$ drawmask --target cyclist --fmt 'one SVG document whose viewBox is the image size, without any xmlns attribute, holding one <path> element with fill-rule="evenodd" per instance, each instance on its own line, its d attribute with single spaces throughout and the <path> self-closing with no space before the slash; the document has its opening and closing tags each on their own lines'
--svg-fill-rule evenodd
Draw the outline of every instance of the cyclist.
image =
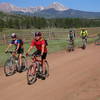
<svg viewBox="0 0 100 100">
<path fill-rule="evenodd" d="M 12 39 L 10 43 L 5 51 L 6 53 L 9 49 L 10 48 L 14 45 L 15 45 L 15 51 L 18 55 L 19 65 L 19 67 L 22 68 L 22 56 L 24 52 L 23 43 L 22 39 L 18 39 L 16 33 L 12 33 L 11 36 Z M 22 70 L 20 68 L 20 71 L 19 72 Z"/>
<path fill-rule="evenodd" d="M 75 36 L 75 31 L 70 30 L 68 34 L 68 39 L 71 43 L 72 41 L 72 43 L 74 47 L 74 42 L 76 35 Z"/>
<path fill-rule="evenodd" d="M 26 54 L 27 57 L 29 53 L 33 48 L 35 46 L 37 50 L 32 54 L 39 55 L 41 55 L 41 63 L 43 70 L 43 75 L 45 78 L 45 74 L 46 68 L 45 69 L 46 66 L 44 64 L 45 61 L 47 56 L 47 45 L 46 40 L 43 39 L 42 34 L 41 32 L 37 32 L 36 31 L 35 36 L 32 41 L 30 46 Z"/>
<path fill-rule="evenodd" d="M 81 40 L 85 39 L 87 44 L 87 40 L 88 34 L 87 30 L 83 29 L 82 29 L 80 33 L 80 37 L 83 39 Z"/>
</svg>

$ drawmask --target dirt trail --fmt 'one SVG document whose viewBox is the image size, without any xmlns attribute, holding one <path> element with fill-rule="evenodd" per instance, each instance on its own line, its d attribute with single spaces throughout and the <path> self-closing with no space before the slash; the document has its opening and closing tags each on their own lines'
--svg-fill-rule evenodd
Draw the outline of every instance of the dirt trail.
<svg viewBox="0 0 100 100">
<path fill-rule="evenodd" d="M 48 57 L 48 59 L 50 66 L 50 77 L 44 81 L 45 80 L 38 80 L 35 84 L 31 85 L 27 85 L 26 76 L 26 72 L 19 74 L 18 72 L 17 74 L 10 77 L 5 77 L 3 73 L 3 71 L 1 68 L 0 79 L 0 100 L 100 100 L 100 47 L 92 44 L 93 45 L 88 46 L 86 50 L 77 49 L 75 52 L 71 53 L 67 53 L 64 51 L 58 52 L 54 54 L 50 54 Z"/>
</svg>

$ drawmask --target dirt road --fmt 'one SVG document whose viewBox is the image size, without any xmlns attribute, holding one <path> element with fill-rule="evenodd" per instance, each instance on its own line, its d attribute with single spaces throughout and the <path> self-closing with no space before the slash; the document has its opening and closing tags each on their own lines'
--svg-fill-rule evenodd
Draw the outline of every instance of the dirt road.
<svg viewBox="0 0 100 100">
<path fill-rule="evenodd" d="M 27 85 L 26 76 L 26 72 L 19 74 L 21 73 L 17 73 L 17 74 L 10 77 L 5 77 L 3 73 L 3 71 L 1 68 L 0 79 L 0 100 L 100 100 L 100 46 L 96 46 L 92 44 L 93 45 L 88 46 L 86 50 L 77 49 L 75 52 L 71 53 L 67 53 L 64 51 L 58 52 L 54 54 L 50 54 L 48 57 L 48 59 L 50 66 L 50 76 L 48 79 L 44 80 L 38 80 L 35 84 L 31 85 Z"/>
</svg>

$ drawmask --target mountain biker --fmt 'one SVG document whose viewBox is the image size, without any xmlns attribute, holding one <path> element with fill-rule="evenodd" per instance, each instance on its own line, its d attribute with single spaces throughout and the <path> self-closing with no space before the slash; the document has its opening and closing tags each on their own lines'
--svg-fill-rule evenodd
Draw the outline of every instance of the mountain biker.
<svg viewBox="0 0 100 100">
<path fill-rule="evenodd" d="M 70 30 L 68 34 L 68 39 L 71 43 L 72 41 L 73 46 L 74 45 L 74 41 L 76 36 L 75 32 L 72 30 Z"/>
<path fill-rule="evenodd" d="M 80 36 L 81 38 L 86 40 L 86 44 L 87 42 L 88 33 L 87 30 L 83 29 L 82 29 L 80 33 Z"/>
<path fill-rule="evenodd" d="M 44 64 L 45 61 L 47 56 L 47 45 L 46 47 L 47 44 L 45 40 L 43 39 L 42 34 L 41 32 L 37 32 L 36 31 L 35 36 L 32 41 L 30 46 L 26 54 L 27 57 L 29 53 L 33 48 L 35 46 L 37 50 L 32 54 L 39 55 L 41 55 L 41 64 L 43 69 L 43 73 L 42 73 L 44 77 L 45 75 L 46 67 L 45 69 L 46 66 Z"/>
<path fill-rule="evenodd" d="M 24 42 L 20 39 L 18 39 L 16 33 L 12 33 L 11 36 L 12 39 L 10 43 L 5 51 L 6 53 L 9 49 L 10 48 L 14 45 L 15 45 L 15 51 L 18 55 L 19 65 L 21 69 L 22 65 L 22 56 L 24 52 L 23 43 Z"/>
</svg>

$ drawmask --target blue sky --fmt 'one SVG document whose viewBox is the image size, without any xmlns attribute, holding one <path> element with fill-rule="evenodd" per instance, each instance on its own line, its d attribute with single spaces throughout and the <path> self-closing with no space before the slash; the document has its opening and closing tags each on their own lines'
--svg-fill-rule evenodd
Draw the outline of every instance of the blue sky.
<svg viewBox="0 0 100 100">
<path fill-rule="evenodd" d="M 79 10 L 88 11 L 100 12 L 100 0 L 0 0 L 0 4 L 2 2 L 8 2 L 13 4 L 17 6 L 23 7 L 38 6 L 47 6 L 53 3 L 53 2 L 57 2 L 61 3 L 65 6 L 70 8 Z"/>
</svg>

